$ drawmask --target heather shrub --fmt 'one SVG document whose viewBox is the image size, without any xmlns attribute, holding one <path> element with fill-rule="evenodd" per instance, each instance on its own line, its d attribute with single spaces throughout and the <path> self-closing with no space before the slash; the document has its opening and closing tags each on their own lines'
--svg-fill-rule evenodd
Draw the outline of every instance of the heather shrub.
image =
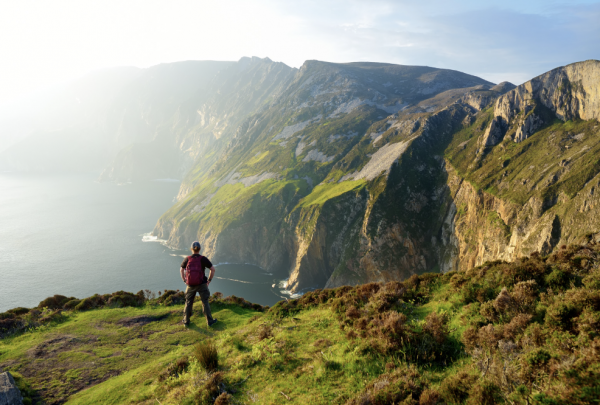
<svg viewBox="0 0 600 405">
<path fill-rule="evenodd" d="M 493 303 L 493 305 L 496 310 L 501 316 L 505 316 L 510 314 L 515 311 L 516 304 L 514 300 L 511 295 L 504 286 L 501 291 L 496 298 Z"/>
<path fill-rule="evenodd" d="M 476 383 L 472 387 L 469 391 L 469 397 L 465 404 L 472 405 L 492 405 L 505 403 L 500 389 L 496 384 L 489 381 L 482 380 Z"/>
<path fill-rule="evenodd" d="M 356 289 L 356 293 L 359 298 L 365 302 L 369 300 L 374 294 L 378 292 L 381 287 L 379 283 L 367 283 L 369 284 L 364 284 L 357 287 Z"/>
<path fill-rule="evenodd" d="M 166 290 L 157 300 L 158 303 L 166 306 L 179 305 L 185 303 L 185 296 L 184 292 L 171 290 Z"/>
<path fill-rule="evenodd" d="M 552 288 L 557 290 L 562 289 L 569 287 L 569 275 L 557 268 L 554 268 L 552 272 L 545 277 L 545 281 L 548 286 Z"/>
<path fill-rule="evenodd" d="M 75 310 L 82 311 L 88 310 L 101 307 L 101 306 L 105 305 L 105 301 L 103 297 L 97 294 L 94 295 L 94 296 L 86 298 L 80 301 L 74 308 Z"/>
<path fill-rule="evenodd" d="M 211 374 L 204 384 L 201 386 L 196 395 L 196 403 L 202 405 L 210 405 L 214 404 L 217 398 L 224 392 L 224 377 L 222 372 L 216 372 Z M 221 399 L 222 402 L 225 399 Z"/>
<path fill-rule="evenodd" d="M 273 329 L 271 325 L 267 324 L 263 324 L 259 326 L 258 335 L 258 339 L 262 341 L 262 340 L 267 339 L 273 337 Z"/>
<path fill-rule="evenodd" d="M 347 405 L 357 405 L 370 404 L 377 405 L 407 403 L 413 403 L 420 397 L 425 387 L 418 370 L 415 366 L 411 366 L 403 368 L 397 369 L 392 373 L 384 373 L 366 386 L 364 390 L 354 397 L 346 402 Z"/>
<path fill-rule="evenodd" d="M 499 319 L 500 315 L 496 309 L 494 302 L 486 302 L 481 305 L 480 310 L 480 314 L 489 322 L 497 322 Z"/>
<path fill-rule="evenodd" d="M 78 299 L 73 299 L 71 300 L 70 300 L 65 303 L 63 308 L 66 309 L 70 310 L 75 309 L 76 306 L 80 304 L 82 300 Z"/>
<path fill-rule="evenodd" d="M 353 319 L 359 318 L 361 315 L 360 311 L 354 306 L 352 306 L 348 308 L 345 313 L 346 317 Z"/>
<path fill-rule="evenodd" d="M 74 297 L 68 298 L 64 296 L 60 295 L 54 295 L 54 296 L 46 298 L 38 304 L 38 308 L 39 308 L 62 309 L 65 303 L 69 301 L 70 300 L 74 299 Z"/>
<path fill-rule="evenodd" d="M 532 316 L 528 314 L 524 314 L 520 313 L 513 318 L 509 323 L 504 326 L 504 336 L 505 338 L 514 340 L 520 335 L 524 332 L 532 318 Z"/>
<path fill-rule="evenodd" d="M 426 316 L 425 320 L 425 324 L 423 328 L 424 332 L 432 336 L 436 343 L 441 344 L 445 342 L 449 335 L 447 323 L 448 319 L 446 316 L 433 312 Z"/>
<path fill-rule="evenodd" d="M 461 371 L 456 374 L 448 377 L 443 380 L 440 386 L 440 390 L 439 391 L 442 397 L 448 402 L 458 404 L 463 403 L 468 398 L 470 390 L 478 379 L 476 375 L 469 374 L 464 371 Z"/>
<path fill-rule="evenodd" d="M 111 307 L 116 307 L 118 308 L 130 306 L 132 307 L 136 307 L 144 304 L 145 300 L 143 290 L 135 294 L 123 291 L 119 291 L 114 293 L 107 300 L 106 304 Z"/>
<path fill-rule="evenodd" d="M 17 317 L 18 316 L 9 311 L 2 313 L 0 313 L 0 320 L 9 319 L 13 319 Z"/>
<path fill-rule="evenodd" d="M 533 350 L 521 357 L 520 361 L 521 365 L 520 376 L 522 380 L 530 384 L 539 379 L 546 379 L 550 370 L 550 364 L 553 359 L 552 355 L 544 348 L 539 348 Z"/>
<path fill-rule="evenodd" d="M 163 381 L 170 377 L 177 377 L 187 371 L 189 364 L 187 357 L 182 357 L 176 361 L 168 364 L 167 369 L 162 373 L 158 376 L 159 381 Z"/>
<path fill-rule="evenodd" d="M 12 315 L 19 316 L 24 315 L 30 312 L 30 308 L 18 307 L 16 308 L 14 308 L 7 311 L 7 313 L 14 314 Z M 1 319 L 2 319 L 1 315 L 0 318 Z M 52 308 L 55 309 L 57 308 Z"/>
<path fill-rule="evenodd" d="M 19 320 L 15 318 L 6 318 L 4 319 L 0 319 L 0 334 L 8 332 L 16 328 L 21 324 L 20 320 Z"/>
<path fill-rule="evenodd" d="M 215 400 L 214 405 L 228 405 L 230 404 L 232 400 L 232 396 L 229 394 L 225 392 L 222 392 Z"/>
<path fill-rule="evenodd" d="M 518 311 L 521 312 L 531 313 L 534 311 L 536 299 L 538 298 L 539 286 L 535 280 L 526 280 L 528 281 L 523 281 L 516 284 L 511 295 L 515 302 Z"/>
<path fill-rule="evenodd" d="M 444 402 L 442 397 L 438 391 L 431 389 L 425 389 L 422 393 L 419 399 L 419 405 L 442 405 Z"/>
</svg>

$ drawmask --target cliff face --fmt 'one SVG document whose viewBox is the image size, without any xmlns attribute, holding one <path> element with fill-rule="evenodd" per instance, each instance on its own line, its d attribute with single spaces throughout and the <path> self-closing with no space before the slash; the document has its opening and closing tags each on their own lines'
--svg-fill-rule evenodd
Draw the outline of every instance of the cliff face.
<svg viewBox="0 0 600 405">
<path fill-rule="evenodd" d="M 268 106 L 243 122 L 214 165 L 207 171 L 191 171 L 182 184 L 181 201 L 159 220 L 154 233 L 173 246 L 185 248 L 191 239 L 201 240 L 206 254 L 217 260 L 255 263 L 266 269 L 289 275 L 288 287 L 293 291 L 340 283 L 403 278 L 428 269 L 435 261 L 427 258 L 426 237 L 420 235 L 423 221 L 427 222 L 430 191 L 416 183 L 423 190 L 410 192 L 399 207 L 408 207 L 409 215 L 418 214 L 420 222 L 408 226 L 396 214 L 397 197 L 403 193 L 398 188 L 408 169 L 412 176 L 420 176 L 423 169 L 411 169 L 411 163 L 401 164 L 401 157 L 413 150 L 415 139 L 428 138 L 422 142 L 434 145 L 436 136 L 446 137 L 477 112 L 477 108 L 490 102 L 501 93 L 491 90 L 492 85 L 476 77 L 439 69 L 367 63 L 339 64 L 309 61 L 297 73 L 286 88 L 280 91 Z M 437 168 L 443 159 L 439 156 L 423 158 Z M 444 110 L 444 106 L 462 98 L 466 100 L 449 111 Z M 434 135 L 433 126 L 442 128 L 443 135 Z M 398 256 L 398 249 L 407 254 Z M 427 113 L 430 108 L 438 113 Z"/>
<path fill-rule="evenodd" d="M 494 110 L 494 118 L 488 128 L 483 145 L 485 147 L 493 146 L 501 142 L 507 132 L 515 142 L 521 142 L 533 134 L 549 120 L 535 111 L 538 104 L 551 111 L 556 117 L 564 121 L 576 119 L 588 120 L 600 118 L 600 92 L 598 84 L 600 80 L 600 61 L 590 60 L 558 68 L 539 76 L 498 98 Z"/>
<path fill-rule="evenodd" d="M 445 247 L 440 252 L 440 269 L 444 271 L 460 268 L 464 269 L 493 260 L 511 260 L 537 252 L 548 254 L 560 245 L 585 242 L 599 231 L 596 190 L 600 181 L 599 149 L 598 97 L 600 62 L 588 61 L 556 69 L 526 83 L 498 98 L 492 111 L 480 113 L 482 124 L 458 132 L 446 150 L 446 162 L 444 167 L 448 180 L 450 207 L 441 232 Z"/>
<path fill-rule="evenodd" d="M 185 198 L 159 221 L 155 232 L 174 246 L 185 247 L 189 238 L 204 241 L 207 254 L 219 259 L 254 263 L 270 270 L 289 274 L 288 288 L 293 291 L 365 282 L 404 279 L 418 273 L 468 268 L 492 260 L 510 260 L 535 251 L 547 254 L 560 245 L 577 242 L 600 229 L 596 220 L 584 212 L 595 213 L 594 180 L 600 169 L 596 156 L 600 153 L 595 105 L 597 62 L 591 61 L 559 68 L 516 88 L 508 83 L 493 86 L 462 76 L 464 88 L 449 89 L 444 73 L 375 65 L 341 65 L 308 62 L 267 110 L 250 118 L 239 130 L 209 173 L 195 181 L 196 187 L 187 189 Z M 398 85 L 399 80 L 412 82 L 406 88 Z"/>
</svg>

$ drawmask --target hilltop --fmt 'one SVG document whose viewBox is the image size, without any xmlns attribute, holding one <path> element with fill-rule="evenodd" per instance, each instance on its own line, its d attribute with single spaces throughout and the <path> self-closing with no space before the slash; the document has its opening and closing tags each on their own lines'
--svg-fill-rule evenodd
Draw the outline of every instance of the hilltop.
<svg viewBox="0 0 600 405">
<path fill-rule="evenodd" d="M 297 299 L 281 302 L 271 308 L 264 308 L 235 297 L 224 298 L 217 293 L 211 297 L 214 315 L 221 320 L 216 329 L 208 329 L 197 316 L 188 330 L 180 326 L 182 294 L 171 290 L 155 298 L 151 293 L 118 293 L 81 300 L 58 296 L 48 298 L 35 309 L 15 309 L 1 315 L 0 367 L 13 372 L 29 403 L 45 402 L 82 404 L 117 403 L 205 404 L 252 403 L 377 404 L 434 404 L 457 403 L 480 404 L 592 404 L 600 399 L 597 383 L 600 373 L 600 245 L 593 240 L 583 246 L 562 246 L 557 252 L 543 257 L 536 253 L 512 262 L 493 261 L 470 269 L 439 274 L 414 275 L 404 282 L 373 283 L 312 291 Z M 209 372 L 197 361 L 196 343 L 205 347 L 212 343 L 218 352 L 218 367 Z"/>
</svg>

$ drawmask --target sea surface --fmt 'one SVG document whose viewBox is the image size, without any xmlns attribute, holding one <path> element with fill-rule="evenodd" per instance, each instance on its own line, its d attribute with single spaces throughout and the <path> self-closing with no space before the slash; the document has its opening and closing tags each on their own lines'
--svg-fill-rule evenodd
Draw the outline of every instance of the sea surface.
<svg viewBox="0 0 600 405">
<path fill-rule="evenodd" d="M 180 263 L 188 252 L 171 250 L 148 235 L 158 219 L 173 203 L 180 184 L 175 181 L 151 181 L 122 185 L 95 182 L 97 175 L 31 175 L 0 173 L 0 313 L 17 306 L 33 307 L 46 297 L 58 294 L 80 298 L 123 290 L 132 292 L 147 289 L 157 292 L 169 289 L 186 289 L 179 275 Z M 226 296 L 235 295 L 263 305 L 272 305 L 285 297 L 281 278 L 253 265 L 213 263 L 218 271 L 210 287 L 211 292 L 220 291 Z"/>
</svg>

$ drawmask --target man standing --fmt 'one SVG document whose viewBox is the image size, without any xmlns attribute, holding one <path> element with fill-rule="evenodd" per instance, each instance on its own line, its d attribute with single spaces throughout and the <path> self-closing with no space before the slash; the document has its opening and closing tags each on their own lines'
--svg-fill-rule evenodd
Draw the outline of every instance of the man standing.
<svg viewBox="0 0 600 405">
<path fill-rule="evenodd" d="M 195 240 L 191 247 L 192 255 L 185 258 L 181 265 L 180 273 L 183 280 L 187 286 L 185 293 L 186 304 L 185 302 L 183 325 L 188 326 L 192 312 L 194 300 L 197 292 L 201 296 L 203 311 L 207 321 L 208 327 L 213 325 L 218 321 L 212 317 L 209 302 L 210 293 L 208 287 L 214 276 L 215 269 L 209 259 L 200 255 L 201 246 L 199 242 Z M 207 280 L 205 273 L 206 268 L 210 268 L 210 274 Z"/>
</svg>

